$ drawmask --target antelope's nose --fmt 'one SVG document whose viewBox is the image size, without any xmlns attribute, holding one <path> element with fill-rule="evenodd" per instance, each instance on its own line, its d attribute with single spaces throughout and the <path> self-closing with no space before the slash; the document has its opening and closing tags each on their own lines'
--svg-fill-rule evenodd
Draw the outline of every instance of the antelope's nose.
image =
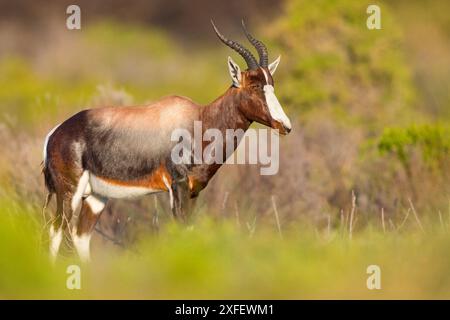
<svg viewBox="0 0 450 320">
<path fill-rule="evenodd" d="M 292 129 L 292 127 L 290 125 L 282 124 L 282 130 L 281 130 L 283 135 L 286 135 L 290 133 Z"/>
<path fill-rule="evenodd" d="M 289 134 L 291 132 L 292 128 L 290 127 L 284 127 L 284 128 L 286 132 L 286 134 Z"/>
</svg>

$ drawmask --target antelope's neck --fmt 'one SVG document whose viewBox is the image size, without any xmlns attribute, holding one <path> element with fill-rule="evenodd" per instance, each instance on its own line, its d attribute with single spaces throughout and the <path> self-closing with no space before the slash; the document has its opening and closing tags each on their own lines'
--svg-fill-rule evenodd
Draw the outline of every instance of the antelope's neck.
<svg viewBox="0 0 450 320">
<path fill-rule="evenodd" d="M 239 107 L 243 100 L 241 92 L 236 88 L 230 87 L 223 95 L 208 105 L 204 106 L 199 119 L 202 121 L 202 125 L 204 132 L 208 129 L 213 128 L 220 130 L 224 134 L 227 129 L 231 129 L 235 130 L 240 129 L 246 131 L 249 127 L 251 123 L 242 113 Z"/>
<path fill-rule="evenodd" d="M 244 102 L 242 95 L 237 88 L 231 87 L 220 97 L 210 104 L 203 107 L 200 115 L 200 119 L 202 123 L 203 134 L 207 129 L 217 129 L 221 131 L 223 137 L 226 137 L 226 129 L 238 130 L 241 129 L 245 131 L 249 128 L 251 122 L 244 116 L 240 110 L 240 104 Z M 199 191 L 205 188 L 209 181 L 221 166 L 223 164 L 217 163 L 211 164 L 202 164 L 193 167 L 189 178 L 190 182 L 191 196 L 195 197 Z M 226 143 L 223 143 L 223 154 L 226 155 Z M 209 142 L 203 141 L 203 150 Z M 235 150 L 238 145 L 233 143 L 233 149 Z"/>
</svg>

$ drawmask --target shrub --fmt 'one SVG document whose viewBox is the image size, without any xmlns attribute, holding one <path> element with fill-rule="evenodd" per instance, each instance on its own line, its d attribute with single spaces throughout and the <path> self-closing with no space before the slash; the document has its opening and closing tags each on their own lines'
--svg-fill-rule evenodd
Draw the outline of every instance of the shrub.
<svg viewBox="0 0 450 320">
<path fill-rule="evenodd" d="M 448 163 L 450 150 L 450 128 L 439 124 L 432 125 L 427 123 L 426 125 L 415 125 L 404 128 L 389 128 L 385 129 L 378 144 L 378 149 L 381 154 L 393 153 L 407 171 L 410 171 L 410 164 L 413 151 L 419 152 L 424 162 L 431 167 L 441 169 Z"/>
</svg>

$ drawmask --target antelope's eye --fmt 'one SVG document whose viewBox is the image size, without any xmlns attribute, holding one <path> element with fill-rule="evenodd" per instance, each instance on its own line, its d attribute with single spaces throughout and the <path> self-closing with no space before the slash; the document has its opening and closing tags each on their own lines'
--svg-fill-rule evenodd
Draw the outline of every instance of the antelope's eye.
<svg viewBox="0 0 450 320">
<path fill-rule="evenodd" d="M 263 88 L 262 84 L 258 83 L 256 85 L 255 83 L 252 87 L 255 89 L 262 90 Z"/>
</svg>

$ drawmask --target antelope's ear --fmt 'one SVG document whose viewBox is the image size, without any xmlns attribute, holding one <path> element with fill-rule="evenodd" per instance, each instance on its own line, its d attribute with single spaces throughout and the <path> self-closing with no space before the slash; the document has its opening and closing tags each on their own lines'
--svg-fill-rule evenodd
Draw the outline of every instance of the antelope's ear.
<svg viewBox="0 0 450 320">
<path fill-rule="evenodd" d="M 239 66 L 233 61 L 231 57 L 228 57 L 228 65 L 231 78 L 232 78 L 233 84 L 236 87 L 240 87 L 241 85 L 241 71 Z"/>
<path fill-rule="evenodd" d="M 274 74 L 277 68 L 281 58 L 281 54 L 279 57 L 268 66 L 268 68 L 272 76 Z"/>
</svg>

